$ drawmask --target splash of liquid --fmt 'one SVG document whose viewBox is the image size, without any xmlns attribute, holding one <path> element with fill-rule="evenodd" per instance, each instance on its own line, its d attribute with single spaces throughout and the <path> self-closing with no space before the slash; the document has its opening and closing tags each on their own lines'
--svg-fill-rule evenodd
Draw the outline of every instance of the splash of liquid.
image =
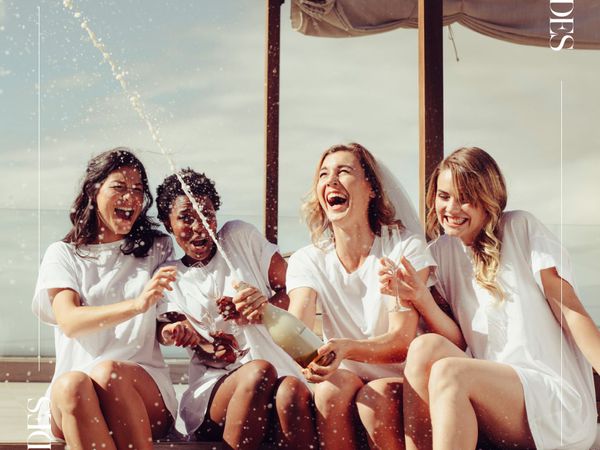
<svg viewBox="0 0 600 450">
<path fill-rule="evenodd" d="M 73 0 L 63 0 L 63 6 L 70 11 L 75 19 L 80 19 L 80 25 L 82 29 L 86 31 L 94 47 L 99 50 L 102 55 L 105 62 L 109 65 L 114 78 L 118 81 L 124 93 L 127 97 L 134 110 L 146 125 L 153 140 L 167 160 L 171 171 L 176 175 L 181 185 L 182 189 L 191 202 L 194 209 L 198 214 L 205 229 L 215 244 L 218 250 L 232 273 L 236 272 L 233 266 L 208 223 L 207 219 L 203 213 L 201 208 L 190 189 L 177 169 L 169 151 L 165 147 L 160 136 L 158 126 L 154 125 L 150 117 L 146 112 L 141 99 L 141 95 L 136 91 L 130 89 L 125 77 L 127 72 L 118 66 L 113 60 L 109 51 L 90 27 L 88 19 L 78 10 L 73 6 Z"/>
</svg>

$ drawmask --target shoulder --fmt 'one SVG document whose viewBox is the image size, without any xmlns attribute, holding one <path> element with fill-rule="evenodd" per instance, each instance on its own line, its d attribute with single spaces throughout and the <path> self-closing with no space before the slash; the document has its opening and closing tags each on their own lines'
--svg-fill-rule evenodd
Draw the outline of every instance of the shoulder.
<svg viewBox="0 0 600 450">
<path fill-rule="evenodd" d="M 303 263 L 310 262 L 317 263 L 322 260 L 323 260 L 328 252 L 328 247 L 322 249 L 312 244 L 310 244 L 297 250 L 290 256 L 288 265 L 292 265 L 294 263 Z"/>
<path fill-rule="evenodd" d="M 503 213 L 501 221 L 502 221 L 502 231 L 504 235 L 511 234 L 535 234 L 537 230 L 543 227 L 542 222 L 529 212 L 522 210 L 516 210 L 512 211 L 507 211 Z"/>
<path fill-rule="evenodd" d="M 246 236 L 254 234 L 260 234 L 257 228 L 251 224 L 247 222 L 240 220 L 232 220 L 227 222 L 223 225 L 219 231 L 219 235 L 224 236 L 232 237 L 237 235 Z"/>
<path fill-rule="evenodd" d="M 169 235 L 162 235 L 155 237 L 153 245 L 153 250 L 158 252 L 165 251 L 169 256 L 173 247 L 172 240 Z"/>
<path fill-rule="evenodd" d="M 69 244 L 62 241 L 58 241 L 51 244 L 47 249 L 44 255 L 44 259 L 49 260 L 57 260 L 72 259 L 76 257 L 75 248 L 73 244 Z"/>
</svg>

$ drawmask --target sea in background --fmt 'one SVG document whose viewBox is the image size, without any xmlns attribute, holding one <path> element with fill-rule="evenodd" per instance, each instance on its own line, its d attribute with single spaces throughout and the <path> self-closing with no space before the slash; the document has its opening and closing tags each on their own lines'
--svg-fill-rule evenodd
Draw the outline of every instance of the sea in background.
<svg viewBox="0 0 600 450">
<path fill-rule="evenodd" d="M 31 311 L 31 302 L 37 276 L 39 262 L 49 244 L 62 238 L 69 228 L 68 210 L 45 210 L 21 209 L 4 209 L 0 210 L 0 246 L 3 256 L 0 262 L 0 286 L 6 287 L 0 307 L 0 315 L 3 325 L 0 329 L 0 356 L 54 356 L 54 341 L 52 327 L 40 323 Z M 600 325 L 600 304 L 597 300 L 600 292 L 600 225 L 563 225 L 563 242 L 571 257 L 577 285 L 582 301 L 597 325 Z M 306 227 L 297 216 L 293 217 L 279 216 L 279 246 L 283 253 L 292 252 L 310 242 Z M 218 223 L 222 224 L 229 220 L 238 219 L 251 223 L 262 231 L 263 215 L 243 216 L 231 216 L 223 214 L 218 216 Z M 163 348 L 166 357 L 177 357 L 186 355 L 183 350 L 175 348 Z M 555 233 L 560 236 L 560 225 L 546 224 Z"/>
</svg>

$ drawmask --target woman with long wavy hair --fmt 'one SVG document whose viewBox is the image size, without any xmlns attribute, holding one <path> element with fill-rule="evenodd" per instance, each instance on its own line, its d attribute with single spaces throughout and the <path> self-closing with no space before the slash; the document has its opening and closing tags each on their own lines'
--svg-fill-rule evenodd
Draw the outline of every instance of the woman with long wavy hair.
<svg viewBox="0 0 600 450">
<path fill-rule="evenodd" d="M 146 216 L 152 201 L 145 170 L 138 158 L 126 148 L 116 148 L 96 156 L 89 162 L 80 191 L 71 209 L 72 228 L 62 241 L 51 244 L 45 253 L 40 269 L 33 302 L 33 311 L 43 321 L 53 326 L 55 331 L 56 361 L 55 372 L 46 396 L 50 398 L 49 409 L 44 415 L 49 420 L 53 436 L 64 440 L 71 449 L 110 449 L 123 448 L 152 449 L 152 440 L 165 436 L 173 425 L 176 414 L 175 393 L 155 335 L 156 327 L 156 303 L 175 278 L 175 268 L 166 266 L 153 273 L 172 253 L 171 239 L 156 230 L 156 224 Z"/>
<path fill-rule="evenodd" d="M 438 263 L 436 288 L 448 301 L 459 324 L 470 353 L 441 336 L 434 334 L 419 336 L 410 346 L 405 370 L 404 399 L 406 444 L 408 449 L 475 449 L 479 438 L 495 447 L 554 449 L 588 449 L 594 440 L 596 429 L 596 409 L 591 367 L 585 357 L 600 369 L 600 333 L 578 299 L 568 257 L 557 238 L 530 213 L 523 211 L 505 211 L 507 193 L 504 178 L 495 160 L 481 148 L 459 148 L 441 162 L 431 177 L 427 195 L 427 227 L 430 237 L 437 238 L 429 248 Z"/>
<path fill-rule="evenodd" d="M 315 400 L 318 432 L 323 449 L 356 448 L 361 445 L 361 430 L 364 426 L 370 445 L 377 448 L 394 449 L 403 447 L 402 406 L 402 369 L 408 346 L 419 330 L 425 328 L 445 335 L 459 344 L 463 341 L 457 326 L 433 301 L 414 304 L 410 295 L 400 295 L 400 302 L 408 311 L 386 307 L 378 282 L 379 271 L 387 272 L 385 256 L 403 256 L 401 264 L 423 283 L 427 282 L 433 261 L 426 248 L 424 237 L 415 211 L 400 185 L 385 167 L 377 163 L 372 154 L 359 144 L 335 145 L 323 153 L 318 163 L 312 189 L 304 206 L 304 212 L 314 243 L 299 250 L 290 257 L 287 275 L 287 287 L 290 299 L 290 311 L 312 328 L 318 303 L 323 311 L 323 335 L 327 343 L 319 349 L 319 355 L 335 355 L 333 361 L 327 365 L 322 358 L 312 362 L 304 372 L 306 379 L 315 383 Z M 383 254 L 381 236 L 383 225 L 398 228 L 401 235 L 387 255 Z M 382 288 L 386 289 L 387 282 L 382 282 Z M 420 317 L 424 326 L 419 325 Z"/>
</svg>

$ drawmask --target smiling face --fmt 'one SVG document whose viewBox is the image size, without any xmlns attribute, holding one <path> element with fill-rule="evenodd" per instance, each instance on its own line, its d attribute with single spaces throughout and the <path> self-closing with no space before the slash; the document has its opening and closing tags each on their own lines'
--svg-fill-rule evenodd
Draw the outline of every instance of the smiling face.
<svg viewBox="0 0 600 450">
<path fill-rule="evenodd" d="M 337 151 L 325 157 L 320 167 L 316 187 L 317 197 L 320 205 L 330 222 L 337 225 L 359 223 L 368 223 L 368 205 L 374 195 L 373 191 L 358 160 L 354 154 L 348 151 Z"/>
<path fill-rule="evenodd" d="M 203 225 L 199 215 L 194 209 L 190 200 L 184 195 L 180 195 L 173 200 L 169 215 L 168 230 L 174 235 L 177 242 L 186 255 L 182 261 L 187 265 L 192 265 L 197 262 L 208 263 L 214 254 L 215 245 L 210 236 Z M 215 235 L 217 230 L 216 213 L 213 203 L 208 196 L 199 196 L 196 199 L 201 208 L 202 213 L 206 218 L 210 228 Z"/>
<path fill-rule="evenodd" d="M 449 169 L 444 169 L 439 174 L 437 181 L 437 186 L 435 202 L 435 207 L 437 219 L 447 235 L 457 237 L 466 245 L 471 245 L 477 237 L 483 228 L 487 220 L 487 215 L 481 204 L 475 205 L 471 203 L 460 203 L 454 184 L 452 173 Z"/>
<path fill-rule="evenodd" d="M 144 188 L 141 175 L 138 170 L 132 167 L 122 167 L 110 173 L 100 186 L 96 195 L 96 200 L 98 228 L 98 243 L 105 243 L 113 242 L 124 238 L 130 231 L 141 212 L 144 198 Z"/>
</svg>

